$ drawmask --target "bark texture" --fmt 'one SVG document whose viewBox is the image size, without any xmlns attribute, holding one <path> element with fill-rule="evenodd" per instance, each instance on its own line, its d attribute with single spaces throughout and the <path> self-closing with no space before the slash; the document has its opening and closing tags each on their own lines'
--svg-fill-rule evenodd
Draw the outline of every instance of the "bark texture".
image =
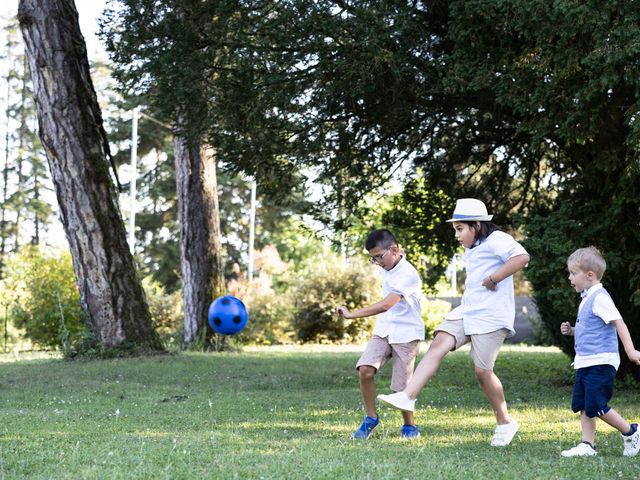
<svg viewBox="0 0 640 480">
<path fill-rule="evenodd" d="M 207 321 L 208 308 L 213 298 L 219 296 L 223 290 L 223 279 L 215 155 L 214 151 L 201 145 L 191 145 L 184 137 L 176 136 L 174 142 L 178 206 L 178 218 L 180 223 L 181 265 L 183 284 L 184 308 L 184 344 L 191 345 L 203 338 L 211 339 L 212 332 Z"/>
<path fill-rule="evenodd" d="M 24 39 L 32 78 L 39 125 L 39 134 L 46 152 L 60 209 L 61 218 L 70 247 L 82 305 L 90 319 L 97 339 L 103 346 L 116 347 L 125 344 L 143 346 L 148 349 L 161 350 L 162 345 L 152 326 L 148 305 L 126 239 L 126 232 L 116 200 L 115 190 L 109 172 L 108 145 L 99 107 L 91 79 L 85 44 L 78 23 L 78 15 L 73 0 L 20 0 L 18 17 Z"/>
</svg>

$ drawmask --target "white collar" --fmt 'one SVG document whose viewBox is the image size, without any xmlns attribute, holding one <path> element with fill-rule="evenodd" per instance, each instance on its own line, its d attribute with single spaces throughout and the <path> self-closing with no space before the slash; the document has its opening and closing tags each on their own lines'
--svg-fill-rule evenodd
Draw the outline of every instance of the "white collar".
<svg viewBox="0 0 640 480">
<path fill-rule="evenodd" d="M 390 273 L 397 269 L 400 265 L 405 259 L 404 254 L 401 253 L 400 255 L 400 259 L 396 265 L 391 269 L 390 270 L 386 270 L 386 272 Z M 384 268 L 383 270 L 385 270 Z"/>
<path fill-rule="evenodd" d="M 585 298 L 591 295 L 597 291 L 603 288 L 603 287 L 602 283 L 597 283 L 589 288 L 582 291 L 581 294 L 581 298 Z"/>
</svg>

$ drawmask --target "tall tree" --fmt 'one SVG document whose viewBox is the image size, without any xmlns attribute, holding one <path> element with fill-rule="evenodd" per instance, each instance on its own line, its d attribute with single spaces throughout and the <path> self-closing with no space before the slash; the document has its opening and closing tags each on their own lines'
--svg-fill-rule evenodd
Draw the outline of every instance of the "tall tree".
<svg viewBox="0 0 640 480">
<path fill-rule="evenodd" d="M 571 0 L 549 3 L 533 1 L 450 2 L 441 12 L 440 21 L 447 28 L 442 55 L 437 56 L 444 65 L 440 99 L 455 96 L 458 114 L 441 122 L 433 136 L 436 149 L 425 163 L 431 179 L 439 179 L 434 185 L 449 192 L 484 196 L 500 220 L 507 220 L 516 206 L 528 214 L 522 220 L 529 237 L 525 244 L 533 256 L 527 274 L 532 283 L 544 324 L 569 355 L 574 348 L 558 335 L 561 321 L 574 321 L 578 300 L 567 286 L 565 259 L 576 248 L 594 243 L 603 250 L 609 266 L 604 281 L 635 339 L 640 333 L 640 324 L 637 320 L 640 303 L 640 236 L 627 226 L 638 217 L 640 206 L 640 125 L 637 120 L 640 109 L 640 67 L 637 61 L 640 42 L 640 6 L 633 2 L 608 1 L 598 5 Z M 640 369 L 631 365 L 623 353 L 619 374 L 631 374 L 640 379 Z M 455 178 L 441 174 L 447 170 L 460 172 Z M 433 10 L 424 13 L 433 18 Z"/>
<path fill-rule="evenodd" d="M 96 96 L 91 80 L 85 42 L 80 31 L 77 12 L 73 0 L 22 0 L 19 5 L 18 18 L 26 45 L 37 109 L 41 140 L 46 152 L 61 212 L 61 218 L 71 250 L 83 310 L 87 313 L 98 341 L 108 347 L 136 346 L 154 350 L 162 350 L 159 338 L 152 327 L 149 309 L 128 248 L 124 227 L 115 198 L 114 188 L 109 174 L 108 145 Z"/>
<path fill-rule="evenodd" d="M 19 31 L 17 23 L 9 21 L 4 30 L 6 37 L 5 49 L 1 58 L 7 70 L 3 79 L 3 91 L 5 102 L 4 144 L 2 174 L 2 197 L 0 203 L 0 254 L 2 258 L 2 264 L 4 264 L 4 256 L 9 250 L 10 241 L 15 232 L 14 223 L 11 217 L 11 206 L 9 200 L 11 193 L 11 180 L 14 169 L 13 163 L 14 151 L 11 144 L 15 142 L 15 135 L 13 131 L 13 106 L 15 102 L 17 82 L 20 77 L 19 69 L 21 64 L 20 59 L 18 35 Z"/>
<path fill-rule="evenodd" d="M 52 207 L 45 199 L 45 193 L 51 190 L 51 182 L 46 171 L 46 159 L 37 134 L 37 120 L 26 56 L 23 43 L 19 39 L 20 32 L 16 19 L 8 20 L 4 32 L 6 36 L 6 54 L 2 56 L 4 65 L 7 69 L 5 80 L 6 84 L 6 111 L 4 165 L 2 172 L 2 197 L 0 219 L 0 254 L 11 249 L 16 251 L 27 242 L 38 244 L 41 239 L 41 232 L 49 224 L 52 213 Z"/>
<path fill-rule="evenodd" d="M 176 136 L 174 142 L 178 204 L 179 208 L 181 263 L 185 315 L 184 320 L 184 342 L 188 345 L 197 345 L 199 337 L 206 336 L 209 341 L 212 333 L 207 321 L 207 313 L 212 297 L 219 296 L 224 290 L 217 188 L 215 154 L 208 148 L 198 144 L 194 145 L 182 137 Z"/>
<path fill-rule="evenodd" d="M 164 65 L 174 72 L 180 72 L 179 79 L 173 74 L 167 76 L 154 71 L 145 92 L 154 105 L 175 127 L 174 149 L 181 251 L 181 267 L 185 309 L 185 344 L 195 345 L 199 339 L 212 337 L 203 334 L 207 328 L 207 310 L 213 296 L 224 290 L 216 173 L 216 149 L 207 136 L 203 135 L 205 118 L 202 113 L 208 91 L 205 87 L 216 73 L 194 67 L 199 61 L 200 32 L 215 29 L 222 39 L 225 34 L 225 21 L 233 12 L 232 2 L 221 2 L 215 16 L 209 15 L 208 4 L 192 1 L 186 2 L 168 1 L 147 6 L 150 8 L 141 11 L 136 2 L 122 2 L 122 11 L 106 13 L 115 21 L 111 27 L 108 47 L 122 67 L 122 59 L 128 47 L 130 52 L 145 48 L 146 43 L 160 34 L 166 41 Z M 154 87 L 162 89 L 169 84 L 191 98 L 190 102 L 172 103 L 174 96 L 158 96 Z M 124 38 L 122 49 L 113 37 Z M 146 25 L 150 14 L 156 26 Z M 132 31 L 138 32 L 135 36 L 131 36 Z"/>
<path fill-rule="evenodd" d="M 635 336 L 640 326 L 635 320 L 640 302 L 639 237 L 624 224 L 638 216 L 640 109 L 639 82 L 640 4 L 611 0 L 597 5 L 574 0 L 553 2 L 501 0 L 369 1 L 274 1 L 184 2 L 208 22 L 187 22 L 172 13 L 173 4 L 166 0 L 110 20 L 133 27 L 111 37 L 121 78 L 140 89 L 149 86 L 149 77 L 156 79 L 154 94 L 174 107 L 195 105 L 194 125 L 215 145 L 222 165 L 255 176 L 263 191 L 289 189 L 313 179 L 326 187 L 322 198 L 311 210 L 318 219 L 342 229 L 361 197 L 393 176 L 409 181 L 405 203 L 416 223 L 402 222 L 407 231 L 424 227 L 430 233 L 417 238 L 428 254 L 433 243 L 441 244 L 440 260 L 456 248 L 449 232 L 432 226 L 442 223 L 447 211 L 429 200 L 469 196 L 483 197 L 501 225 L 511 227 L 515 213 L 583 224 L 584 219 L 598 228 L 569 230 L 564 251 L 590 241 L 608 250 L 610 287 Z M 552 296 L 561 285 L 562 257 L 550 285 L 546 275 L 533 287 Z M 177 50 L 169 40 L 177 30 L 192 48 Z M 546 250 L 532 251 L 531 273 L 540 257 L 549 265 Z M 190 79 L 208 76 L 194 98 Z"/>
</svg>

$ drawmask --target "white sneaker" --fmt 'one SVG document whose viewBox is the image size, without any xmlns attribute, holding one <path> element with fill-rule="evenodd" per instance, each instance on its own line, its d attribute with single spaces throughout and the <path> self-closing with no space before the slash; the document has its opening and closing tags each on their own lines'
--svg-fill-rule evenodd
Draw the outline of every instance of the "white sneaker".
<svg viewBox="0 0 640 480">
<path fill-rule="evenodd" d="M 561 454 L 562 457 L 576 457 L 597 456 L 597 451 L 586 442 L 581 442 L 576 446 L 570 449 L 562 451 Z"/>
<path fill-rule="evenodd" d="M 630 457 L 636 456 L 640 450 L 640 428 L 635 433 L 629 436 L 622 435 L 624 443 L 624 447 L 623 456 Z"/>
<path fill-rule="evenodd" d="M 518 430 L 519 426 L 513 419 L 511 423 L 501 425 L 497 425 L 491 442 L 491 446 L 504 446 L 509 445 L 514 437 Z"/>
<path fill-rule="evenodd" d="M 404 392 L 398 392 L 393 394 L 385 395 L 382 394 L 377 396 L 378 400 L 387 405 L 401 410 L 410 412 L 414 412 L 415 406 L 415 400 L 411 400 Z"/>
</svg>

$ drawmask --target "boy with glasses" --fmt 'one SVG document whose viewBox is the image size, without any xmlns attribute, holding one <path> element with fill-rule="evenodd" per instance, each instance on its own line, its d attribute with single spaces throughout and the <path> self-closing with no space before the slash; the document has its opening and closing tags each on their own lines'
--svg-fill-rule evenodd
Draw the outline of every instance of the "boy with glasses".
<svg viewBox="0 0 640 480">
<path fill-rule="evenodd" d="M 421 279 L 417 271 L 405 258 L 391 232 L 383 229 L 371 231 L 366 240 L 365 247 L 369 253 L 369 260 L 382 268 L 382 300 L 369 306 L 351 312 L 344 306 L 337 307 L 337 313 L 345 318 L 358 318 L 379 315 L 374 328 L 372 337 L 356 365 L 359 373 L 360 388 L 366 414 L 363 422 L 354 433 L 355 439 L 367 439 L 379 422 L 376 407 L 375 374 L 391 358 L 393 367 L 392 371 L 391 390 L 402 391 L 411 378 L 420 343 L 424 339 L 425 331 L 424 325 L 420 312 Z M 418 427 L 414 421 L 413 412 L 402 411 L 404 423 L 400 433 L 403 438 L 416 438 L 420 436 Z"/>
</svg>

